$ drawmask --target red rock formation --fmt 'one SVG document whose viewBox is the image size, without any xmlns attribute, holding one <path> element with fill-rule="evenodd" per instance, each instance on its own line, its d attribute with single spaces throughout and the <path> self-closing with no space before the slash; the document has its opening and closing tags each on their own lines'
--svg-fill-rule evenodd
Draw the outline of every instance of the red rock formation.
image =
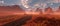
<svg viewBox="0 0 60 26">
<path fill-rule="evenodd" d="M 42 9 L 38 8 L 37 7 L 36 11 L 41 13 L 42 15 Z"/>
<path fill-rule="evenodd" d="M 49 7 L 45 9 L 45 12 L 50 13 L 54 11 L 51 10 L 53 9 Z"/>
<path fill-rule="evenodd" d="M 57 11 L 58 12 L 60 12 L 60 5 Z"/>
</svg>

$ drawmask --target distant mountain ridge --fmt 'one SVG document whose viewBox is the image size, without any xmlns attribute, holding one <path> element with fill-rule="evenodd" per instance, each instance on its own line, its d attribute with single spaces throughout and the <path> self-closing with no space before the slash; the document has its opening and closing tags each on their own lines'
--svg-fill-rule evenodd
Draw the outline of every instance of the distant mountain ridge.
<svg viewBox="0 0 60 26">
<path fill-rule="evenodd" d="M 0 11 L 22 11 L 22 8 L 18 5 L 14 5 L 10 6 L 0 6 Z"/>
</svg>

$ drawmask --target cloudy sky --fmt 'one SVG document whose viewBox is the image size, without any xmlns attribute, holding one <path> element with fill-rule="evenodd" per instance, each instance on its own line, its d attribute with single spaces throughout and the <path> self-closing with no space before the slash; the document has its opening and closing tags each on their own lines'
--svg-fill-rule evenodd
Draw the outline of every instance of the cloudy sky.
<svg viewBox="0 0 60 26">
<path fill-rule="evenodd" d="M 0 5 L 3 5 L 1 4 L 6 5 L 14 5 L 15 4 L 20 5 L 26 8 L 37 8 L 37 7 L 41 8 L 45 8 L 49 6 L 53 8 L 58 8 L 56 7 L 60 6 L 60 0 L 0 0 Z"/>
</svg>

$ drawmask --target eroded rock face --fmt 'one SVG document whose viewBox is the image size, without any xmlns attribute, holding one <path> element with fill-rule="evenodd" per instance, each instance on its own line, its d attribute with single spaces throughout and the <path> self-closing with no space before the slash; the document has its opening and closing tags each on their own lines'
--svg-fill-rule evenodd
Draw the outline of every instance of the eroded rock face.
<svg viewBox="0 0 60 26">
<path fill-rule="evenodd" d="M 22 16 L 12 15 L 9 16 L 5 16 L 7 17 L 11 17 L 9 18 L 10 20 L 12 16 L 13 19 L 15 17 L 16 20 L 11 19 L 14 21 L 9 20 L 12 21 L 2 25 L 5 26 L 60 26 L 60 19 L 56 19 L 53 17 L 51 18 L 39 16 L 37 17 L 33 20 L 32 17 L 34 16 L 30 15 L 25 15 L 21 17 Z M 17 20 L 17 18 L 18 18 L 18 19 Z"/>
<path fill-rule="evenodd" d="M 29 23 L 28 23 L 22 26 L 29 26 L 30 25 L 31 26 L 60 26 L 60 20 L 58 20 L 54 18 L 48 19 L 50 18 L 45 17 L 47 18 L 41 17 L 39 17 L 37 18 Z M 29 25 L 28 25 L 28 24 L 29 24 Z"/>
<path fill-rule="evenodd" d="M 33 15 L 29 15 L 25 14 L 26 15 L 13 15 L 5 16 L 1 17 L 0 15 L 0 26 L 2 23 L 2 26 L 60 26 L 60 19 L 56 19 L 56 18 L 60 18 L 60 17 L 59 17 L 56 15 L 52 15 L 48 14 L 42 15 L 42 14 L 37 16 Z M 7 11 L 9 10 L 12 11 L 16 10 L 14 11 L 16 11 L 20 9 L 22 11 L 19 7 L 20 6 L 15 5 L 14 6 L 10 6 L 2 7 L 4 6 L 0 7 L 0 9 L 1 7 L 3 11 L 6 7 Z M 60 16 L 60 15 L 59 14 L 59 16 Z M 55 16 L 56 16 L 56 17 L 55 18 Z"/>
</svg>

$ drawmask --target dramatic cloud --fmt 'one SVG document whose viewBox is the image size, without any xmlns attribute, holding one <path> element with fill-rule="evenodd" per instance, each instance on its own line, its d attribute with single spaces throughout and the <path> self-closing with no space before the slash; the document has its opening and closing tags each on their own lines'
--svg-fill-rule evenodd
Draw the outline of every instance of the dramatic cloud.
<svg viewBox="0 0 60 26">
<path fill-rule="evenodd" d="M 20 0 L 0 0 L 0 5 L 3 5 L 1 4 L 6 5 L 21 5 Z"/>
<path fill-rule="evenodd" d="M 55 3 L 60 3 L 60 0 L 51 0 Z"/>
<path fill-rule="evenodd" d="M 60 6 L 60 0 L 0 0 L 0 5 L 19 5 L 23 6 L 24 10 L 26 8 L 30 10 L 30 9 L 39 8 L 37 7 L 41 8 L 45 8 L 50 6 L 50 7 L 54 8 Z M 25 7 L 25 8 L 24 9 L 24 7 Z"/>
<path fill-rule="evenodd" d="M 26 8 L 29 8 L 28 1 L 29 0 L 21 0 L 22 5 Z"/>
<path fill-rule="evenodd" d="M 39 8 L 43 9 L 47 7 L 50 7 L 54 9 L 59 6 L 60 6 L 59 3 L 60 5 L 60 0 L 21 0 L 21 3 L 23 7 L 32 9 Z"/>
<path fill-rule="evenodd" d="M 60 0 L 47 0 L 47 3 L 60 3 Z"/>
<path fill-rule="evenodd" d="M 39 8 L 44 8 L 48 5 L 45 3 L 37 3 L 33 5 L 35 6 L 34 7 L 38 8 L 41 7 Z"/>
<path fill-rule="evenodd" d="M 0 4 L 4 3 L 4 1 L 0 1 Z"/>
<path fill-rule="evenodd" d="M 0 1 L 0 6 L 3 6 L 4 5 L 4 1 Z"/>
</svg>

